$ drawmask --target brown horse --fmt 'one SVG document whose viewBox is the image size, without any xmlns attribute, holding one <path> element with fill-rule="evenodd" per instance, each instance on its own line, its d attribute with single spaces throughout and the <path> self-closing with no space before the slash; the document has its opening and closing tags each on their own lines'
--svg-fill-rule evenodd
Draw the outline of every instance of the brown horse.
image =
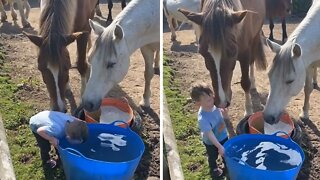
<svg viewBox="0 0 320 180">
<path fill-rule="evenodd" d="M 286 16 L 290 15 L 291 14 L 292 6 L 292 0 L 266 0 L 266 16 L 269 20 L 269 26 L 270 32 L 269 39 L 273 41 L 274 40 L 273 33 L 274 24 L 273 19 L 278 17 L 281 19 L 282 25 L 282 40 L 283 44 L 287 39 L 286 24 Z"/>
<path fill-rule="evenodd" d="M 39 47 L 38 60 L 38 68 L 42 75 L 43 80 L 45 83 L 50 96 L 50 104 L 52 110 L 66 112 L 65 92 L 69 87 L 69 69 L 71 68 L 71 64 L 68 49 L 67 51 L 67 46 L 74 41 L 77 40 L 77 67 L 81 77 L 82 83 L 81 92 L 83 92 L 89 74 L 88 65 L 86 61 L 86 51 L 89 34 L 90 31 L 89 18 L 93 18 L 95 6 L 97 4 L 97 0 L 78 0 L 74 1 L 58 0 L 47 0 L 41 13 L 40 20 L 40 31 L 38 36 L 34 35 L 26 34 L 29 39 L 37 46 Z"/>
<path fill-rule="evenodd" d="M 199 43 L 199 51 L 205 60 L 206 67 L 210 72 L 211 79 L 215 94 L 215 104 L 219 107 L 226 107 L 230 105 L 232 93 L 231 88 L 231 82 L 234 68 L 236 64 L 236 60 L 239 60 L 242 74 L 241 81 L 241 85 L 245 93 L 246 100 L 245 103 L 245 115 L 248 115 L 252 113 L 252 105 L 250 93 L 249 93 L 251 85 L 249 74 L 249 68 L 252 80 L 254 80 L 253 65 L 255 61 L 257 67 L 261 69 L 266 69 L 266 62 L 261 35 L 261 30 L 265 16 L 265 0 L 203 0 L 201 4 L 201 12 L 199 13 L 192 12 L 180 9 L 179 11 L 183 13 L 188 19 L 200 25 L 202 32 Z"/>
</svg>

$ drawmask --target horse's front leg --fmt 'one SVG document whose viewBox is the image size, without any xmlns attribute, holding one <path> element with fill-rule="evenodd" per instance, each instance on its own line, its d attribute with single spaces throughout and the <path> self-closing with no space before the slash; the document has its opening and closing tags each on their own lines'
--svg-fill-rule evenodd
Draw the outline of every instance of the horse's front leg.
<svg viewBox="0 0 320 180">
<path fill-rule="evenodd" d="M 168 13 L 167 19 L 168 25 L 170 29 L 171 33 L 171 41 L 176 41 L 176 34 L 174 24 L 173 20 L 174 22 L 174 18 L 170 15 Z"/>
<path fill-rule="evenodd" d="M 245 93 L 245 111 L 244 116 L 248 116 L 252 114 L 253 113 L 253 109 L 251 97 L 250 93 L 251 81 L 249 75 L 249 61 L 245 61 L 247 60 L 250 60 L 251 56 L 250 53 L 245 53 L 247 54 L 243 57 L 241 59 L 245 60 L 243 61 L 240 60 L 241 72 L 242 73 L 241 80 L 241 86 Z"/>
<path fill-rule="evenodd" d="M 23 5 L 21 0 L 17 0 L 16 2 L 18 7 L 21 18 L 21 22 L 23 26 L 23 28 L 27 28 L 31 27 L 30 23 L 28 22 L 24 13 L 24 10 Z"/>
<path fill-rule="evenodd" d="M 269 38 L 272 42 L 274 40 L 273 33 L 274 23 L 272 18 L 269 18 L 269 25 L 270 33 Z"/>
<path fill-rule="evenodd" d="M 6 13 L 4 7 L 4 5 L 1 0 L 0 1 L 0 6 L 1 18 L 1 22 L 5 22 L 7 19 Z"/>
<path fill-rule="evenodd" d="M 140 102 L 140 105 L 144 107 L 150 107 L 151 88 L 151 81 L 153 77 L 154 73 L 153 67 L 154 57 L 154 53 L 155 51 L 153 47 L 152 49 L 152 45 L 149 44 L 140 48 L 142 54 L 145 62 L 145 70 L 144 74 L 145 82 L 145 86 L 144 91 L 143 98 Z"/>
<path fill-rule="evenodd" d="M 121 2 L 121 6 L 123 10 L 126 6 L 126 0 L 122 0 Z"/>
<path fill-rule="evenodd" d="M 98 2 L 95 8 L 95 12 L 97 16 L 102 17 L 102 13 L 100 8 L 99 1 Z"/>
<path fill-rule="evenodd" d="M 159 75 L 160 75 L 160 50 L 158 50 L 155 52 L 154 67 L 154 74 Z"/>
<path fill-rule="evenodd" d="M 255 77 L 254 64 L 253 62 L 250 66 L 250 80 L 251 84 L 250 89 L 256 89 Z"/>
<path fill-rule="evenodd" d="M 305 83 L 304 92 L 305 94 L 304 105 L 300 114 L 300 118 L 304 119 L 308 119 L 309 117 L 309 110 L 310 106 L 309 102 L 310 98 L 310 95 L 313 89 L 312 80 L 313 73 L 314 71 L 313 67 L 309 68 L 308 67 L 307 74 Z"/>
<path fill-rule="evenodd" d="M 26 19 L 28 19 L 30 12 L 31 7 L 28 1 L 29 0 L 24 0 L 24 8 L 26 9 L 25 14 Z"/>
<path fill-rule="evenodd" d="M 17 19 L 17 14 L 14 8 L 14 0 L 11 0 L 9 3 L 11 14 L 13 21 L 16 21 Z"/>
<path fill-rule="evenodd" d="M 317 75 L 317 67 L 314 67 L 313 78 L 313 83 L 314 89 L 316 89 L 320 91 L 320 87 L 318 86 Z"/>
<path fill-rule="evenodd" d="M 201 34 L 201 31 L 200 26 L 194 23 L 192 23 L 192 26 L 195 32 L 196 39 L 196 43 L 199 43 L 199 38 Z"/>
<path fill-rule="evenodd" d="M 108 8 L 109 12 L 108 16 L 107 21 L 113 21 L 112 15 L 113 1 L 112 0 L 108 0 Z"/>
<path fill-rule="evenodd" d="M 282 19 L 282 32 L 283 30 L 282 39 L 282 43 L 285 43 L 286 42 L 288 37 L 287 38 L 286 24 L 286 20 L 284 16 Z"/>
<path fill-rule="evenodd" d="M 81 76 L 81 95 L 83 94 L 86 86 L 86 84 L 89 78 L 90 72 L 90 68 L 89 70 L 88 64 L 86 60 L 86 51 L 88 40 L 90 34 L 88 33 L 83 33 L 77 40 L 77 69 Z"/>
</svg>

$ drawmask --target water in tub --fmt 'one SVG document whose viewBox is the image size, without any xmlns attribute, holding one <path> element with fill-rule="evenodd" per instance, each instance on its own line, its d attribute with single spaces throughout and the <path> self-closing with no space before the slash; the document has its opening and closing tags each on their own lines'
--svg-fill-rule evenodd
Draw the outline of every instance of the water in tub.
<svg viewBox="0 0 320 180">
<path fill-rule="evenodd" d="M 272 124 L 272 125 L 266 122 L 264 122 L 264 134 L 270 134 L 270 135 L 280 131 L 284 132 L 288 134 L 290 134 L 288 133 L 292 130 L 292 126 L 291 128 L 290 124 L 280 121 L 278 123 L 274 124 Z"/>
<path fill-rule="evenodd" d="M 280 144 L 271 142 L 262 142 L 254 144 L 248 145 L 243 145 L 242 147 L 236 146 L 233 147 L 233 150 L 236 151 L 236 156 L 242 160 L 238 162 L 244 165 L 243 161 L 249 165 L 258 169 L 265 170 L 285 170 L 293 168 L 299 166 L 302 162 L 302 158 L 300 154 L 297 150 L 292 149 Z"/>
<path fill-rule="evenodd" d="M 92 146 L 88 146 L 89 152 L 87 149 L 86 156 L 87 157 L 93 159 L 105 161 L 110 162 L 122 162 L 130 160 L 132 160 L 134 156 L 134 152 L 133 152 L 132 148 L 134 145 L 130 143 L 128 138 L 130 138 L 123 135 L 107 133 L 101 133 L 99 134 L 93 134 L 93 136 L 97 137 L 92 144 Z"/>
<path fill-rule="evenodd" d="M 122 111 L 119 109 L 113 106 L 104 106 L 100 108 L 102 109 L 101 110 L 100 123 L 109 124 L 117 120 L 127 121 L 130 117 L 130 115 L 126 112 Z"/>
</svg>

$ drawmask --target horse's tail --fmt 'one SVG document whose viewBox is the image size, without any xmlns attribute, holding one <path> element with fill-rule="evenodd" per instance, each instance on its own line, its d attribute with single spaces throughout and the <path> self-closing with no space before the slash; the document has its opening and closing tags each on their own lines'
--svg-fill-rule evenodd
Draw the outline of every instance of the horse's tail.
<svg viewBox="0 0 320 180">
<path fill-rule="evenodd" d="M 265 39 L 263 34 L 261 30 L 260 33 L 258 33 L 255 39 L 255 42 L 257 42 L 253 44 L 255 55 L 255 60 L 256 68 L 259 70 L 266 70 L 267 66 L 267 62 L 265 54 L 263 44 L 264 46 L 264 39 Z"/>
</svg>

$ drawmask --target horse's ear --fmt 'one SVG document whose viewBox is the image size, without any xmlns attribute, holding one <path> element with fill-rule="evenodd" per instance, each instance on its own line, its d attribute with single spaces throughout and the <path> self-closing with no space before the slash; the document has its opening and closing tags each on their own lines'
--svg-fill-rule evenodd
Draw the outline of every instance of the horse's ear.
<svg viewBox="0 0 320 180">
<path fill-rule="evenodd" d="M 280 51 L 281 47 L 280 45 L 268 39 L 267 40 L 267 44 L 274 53 L 278 53 Z"/>
<path fill-rule="evenodd" d="M 231 16 L 232 16 L 233 22 L 236 24 L 241 22 L 244 18 L 248 12 L 249 11 L 236 11 L 238 12 L 233 12 Z"/>
<path fill-rule="evenodd" d="M 113 36 L 114 34 L 114 39 L 120 40 L 124 37 L 124 33 L 122 27 L 121 26 L 117 24 L 115 28 L 114 32 Z"/>
<path fill-rule="evenodd" d="M 184 9 L 180 9 L 179 7 L 178 11 L 181 12 L 185 17 L 186 15 L 186 18 L 195 23 L 199 25 L 203 24 L 202 23 L 203 13 L 198 13 L 192 12 Z"/>
<path fill-rule="evenodd" d="M 101 35 L 103 33 L 104 29 L 105 28 L 98 23 L 90 19 L 89 18 L 89 22 L 90 26 L 93 30 L 96 35 Z"/>
<path fill-rule="evenodd" d="M 22 33 L 27 36 L 31 42 L 35 44 L 36 46 L 40 47 L 43 43 L 43 38 L 39 36 L 30 34 L 25 32 Z"/>
<path fill-rule="evenodd" d="M 293 49 L 292 47 L 291 56 L 293 58 L 299 58 L 302 54 L 302 50 L 299 44 L 295 43 Z"/>
<path fill-rule="evenodd" d="M 77 32 L 73 33 L 71 35 L 67 35 L 63 36 L 64 45 L 67 46 L 71 43 L 73 42 L 81 36 L 83 35 L 87 35 L 90 33 L 86 32 Z"/>
</svg>

